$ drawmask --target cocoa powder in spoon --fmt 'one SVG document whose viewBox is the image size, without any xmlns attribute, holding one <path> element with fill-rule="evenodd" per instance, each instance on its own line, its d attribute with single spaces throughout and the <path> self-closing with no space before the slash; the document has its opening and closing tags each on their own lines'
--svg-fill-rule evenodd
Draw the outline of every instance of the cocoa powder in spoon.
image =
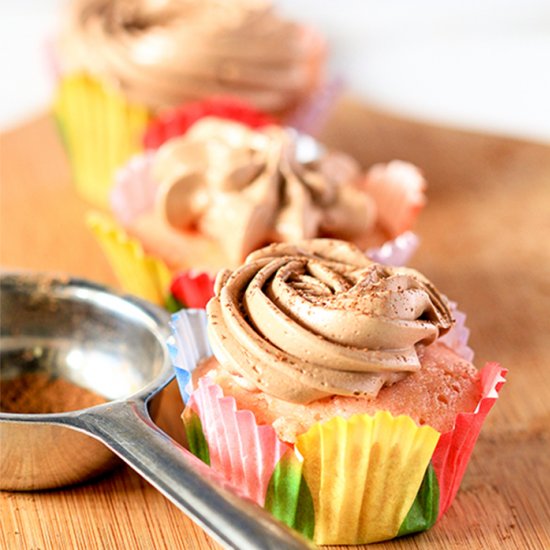
<svg viewBox="0 0 550 550">
<path fill-rule="evenodd" d="M 8 413 L 35 414 L 68 412 L 85 408 L 104 403 L 106 399 L 91 391 L 76 385 L 65 379 L 52 376 L 43 372 L 25 374 L 16 378 L 5 380 L 0 380 L 0 412 Z"/>
</svg>

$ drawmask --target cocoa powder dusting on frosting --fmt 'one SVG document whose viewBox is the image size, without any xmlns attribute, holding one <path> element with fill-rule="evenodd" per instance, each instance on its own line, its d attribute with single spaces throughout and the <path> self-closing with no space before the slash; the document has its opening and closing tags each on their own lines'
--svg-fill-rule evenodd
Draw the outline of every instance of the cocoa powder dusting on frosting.
<svg viewBox="0 0 550 550">
<path fill-rule="evenodd" d="M 413 269 L 382 266 L 371 261 L 356 247 L 346 242 L 326 239 L 315 239 L 292 244 L 274 244 L 252 253 L 240 268 L 222 273 L 216 282 L 215 296 L 207 306 L 210 338 L 215 355 L 222 367 L 245 378 L 266 393 L 290 401 L 304 403 L 331 395 L 375 396 L 384 385 L 389 385 L 420 368 L 417 346 L 431 343 L 451 327 L 452 319 L 446 300 L 425 277 Z"/>
</svg>

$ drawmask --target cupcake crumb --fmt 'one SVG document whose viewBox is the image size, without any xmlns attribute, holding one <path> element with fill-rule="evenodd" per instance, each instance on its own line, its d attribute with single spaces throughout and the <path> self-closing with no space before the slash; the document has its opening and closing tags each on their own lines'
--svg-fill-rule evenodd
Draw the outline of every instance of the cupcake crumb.
<svg viewBox="0 0 550 550">
<path fill-rule="evenodd" d="M 376 398 L 361 396 L 330 396 L 305 405 L 287 402 L 257 390 L 253 391 L 243 387 L 235 377 L 221 369 L 214 358 L 209 359 L 201 373 L 207 372 L 224 390 L 225 395 L 232 395 L 236 400 L 238 408 L 253 411 L 259 424 L 271 424 L 281 440 L 293 443 L 298 435 L 305 432 L 315 423 L 326 421 L 335 416 L 347 418 L 355 414 L 365 413 L 372 414 L 379 410 L 386 410 L 395 416 L 407 414 L 420 426 L 428 425 L 443 433 L 452 429 L 458 412 L 474 412 L 481 395 L 477 370 L 473 365 L 459 356 L 442 343 L 435 343 L 418 349 L 422 368 L 390 386 L 382 388 Z"/>
</svg>

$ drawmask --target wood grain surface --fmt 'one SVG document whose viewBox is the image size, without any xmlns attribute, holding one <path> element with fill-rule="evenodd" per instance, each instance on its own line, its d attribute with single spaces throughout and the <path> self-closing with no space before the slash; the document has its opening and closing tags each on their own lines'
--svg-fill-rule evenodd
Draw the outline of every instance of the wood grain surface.
<svg viewBox="0 0 550 550">
<path fill-rule="evenodd" d="M 381 113 L 347 97 L 333 110 L 322 139 L 355 154 L 365 165 L 397 157 L 422 165 L 430 182 L 429 203 L 417 228 L 423 244 L 411 264 L 424 272 L 467 313 L 478 367 L 488 360 L 497 360 L 509 369 L 509 379 L 482 432 L 456 501 L 443 519 L 427 533 L 371 546 L 383 549 L 481 548 L 486 549 L 550 549 L 550 150 L 548 146 L 440 128 Z M 0 493 L 0 549 L 197 549 L 219 547 L 174 506 L 129 469 L 123 466 L 97 482 L 60 490 L 30 493 Z M 45 116 L 0 138 L 0 267 L 66 272 L 116 286 L 116 281 L 93 238 L 84 225 L 84 215 L 88 208 L 73 192 L 69 170 L 50 118 Z M 177 439 L 181 436 L 180 415 L 182 404 L 173 385 L 164 392 L 159 425 Z"/>
</svg>

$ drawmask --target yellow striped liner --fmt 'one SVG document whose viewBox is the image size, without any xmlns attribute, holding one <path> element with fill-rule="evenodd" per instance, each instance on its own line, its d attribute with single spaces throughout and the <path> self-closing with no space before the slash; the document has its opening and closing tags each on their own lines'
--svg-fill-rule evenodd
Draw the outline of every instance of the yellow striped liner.
<svg viewBox="0 0 550 550">
<path fill-rule="evenodd" d="M 303 459 L 303 473 L 313 499 L 315 515 L 314 541 L 318 544 L 351 544 L 375 542 L 395 537 L 415 498 L 439 437 L 439 432 L 428 426 L 418 427 L 409 416 L 393 417 L 389 412 L 381 411 L 375 415 L 359 414 L 347 419 L 337 417 L 325 423 L 317 423 L 306 433 L 298 437 L 295 448 Z"/>
<path fill-rule="evenodd" d="M 90 212 L 87 216 L 86 221 L 102 248 L 123 289 L 127 292 L 159 305 L 164 305 L 169 292 L 169 287 L 172 277 L 170 270 L 162 261 L 146 254 L 138 241 L 132 238 L 109 217 L 97 212 Z"/>
<path fill-rule="evenodd" d="M 99 206 L 106 206 L 113 181 L 115 170 L 122 165 L 134 154 L 142 150 L 141 140 L 150 117 L 150 112 L 146 107 L 128 103 L 122 94 L 93 78 L 84 74 L 74 74 L 61 79 L 54 103 L 54 112 L 59 122 L 70 158 L 74 178 L 78 193 L 87 200 Z"/>
</svg>

